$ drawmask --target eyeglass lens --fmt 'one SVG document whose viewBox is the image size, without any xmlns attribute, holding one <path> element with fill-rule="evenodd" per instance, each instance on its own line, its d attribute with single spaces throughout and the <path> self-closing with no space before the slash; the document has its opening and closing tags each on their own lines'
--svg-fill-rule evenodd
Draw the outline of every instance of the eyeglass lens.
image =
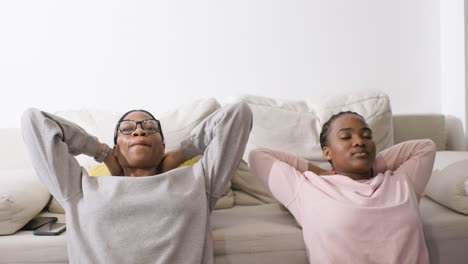
<svg viewBox="0 0 468 264">
<path fill-rule="evenodd" d="M 156 121 L 154 120 L 148 120 L 138 121 L 128 120 L 120 123 L 120 127 L 119 130 L 120 130 L 122 134 L 126 135 L 130 134 L 135 131 L 139 123 L 141 125 L 142 129 L 152 134 L 158 132 L 158 125 Z"/>
</svg>

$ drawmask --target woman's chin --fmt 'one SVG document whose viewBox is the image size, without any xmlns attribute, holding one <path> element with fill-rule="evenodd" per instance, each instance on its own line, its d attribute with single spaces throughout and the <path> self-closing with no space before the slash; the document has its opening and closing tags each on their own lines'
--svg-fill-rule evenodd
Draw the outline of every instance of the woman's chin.
<svg viewBox="0 0 468 264">
<path fill-rule="evenodd" d="M 368 159 L 357 159 L 352 162 L 352 167 L 356 170 L 363 171 L 367 171 L 372 169 L 374 161 L 374 159 L 370 158 L 366 158 Z"/>
<path fill-rule="evenodd" d="M 141 159 L 136 158 L 138 159 L 132 159 L 126 161 L 128 161 L 127 166 L 128 168 L 139 169 L 155 169 L 158 167 L 159 163 L 160 162 L 154 162 L 158 160 L 154 159 Z"/>
</svg>

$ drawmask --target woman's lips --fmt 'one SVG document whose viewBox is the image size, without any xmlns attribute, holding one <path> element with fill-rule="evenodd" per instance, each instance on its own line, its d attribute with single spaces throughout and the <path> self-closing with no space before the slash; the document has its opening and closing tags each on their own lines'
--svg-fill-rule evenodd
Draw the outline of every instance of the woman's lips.
<svg viewBox="0 0 468 264">
<path fill-rule="evenodd" d="M 130 147 L 137 146 L 142 146 L 151 147 L 151 144 L 145 141 L 135 141 L 137 142 L 133 142 L 130 146 Z"/>
<path fill-rule="evenodd" d="M 362 158 L 367 157 L 369 156 L 369 152 L 365 150 L 360 150 L 355 152 L 354 152 L 351 154 L 355 157 Z"/>
</svg>

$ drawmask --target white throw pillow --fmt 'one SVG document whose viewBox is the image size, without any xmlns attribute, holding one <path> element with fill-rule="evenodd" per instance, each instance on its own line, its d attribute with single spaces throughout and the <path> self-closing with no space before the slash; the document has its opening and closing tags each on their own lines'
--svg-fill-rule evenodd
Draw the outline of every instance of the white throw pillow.
<svg viewBox="0 0 468 264">
<path fill-rule="evenodd" d="M 320 124 L 313 109 L 309 109 L 305 101 L 299 101 L 276 99 L 258 96 L 245 95 L 236 99 L 245 102 L 251 107 L 253 115 L 253 125 L 243 158 L 243 160 L 248 161 L 248 156 L 251 150 L 263 147 L 295 153 L 299 156 L 312 161 L 320 161 L 322 158 L 319 142 L 319 129 Z"/>
<path fill-rule="evenodd" d="M 353 111 L 363 116 L 373 132 L 373 139 L 376 145 L 376 151 L 379 152 L 394 145 L 393 130 L 393 120 L 389 97 L 382 92 L 376 91 L 363 90 L 341 95 L 328 97 L 320 101 L 320 103 L 313 106 L 316 111 L 317 118 L 319 119 L 320 127 L 333 115 L 341 111 Z"/>
<path fill-rule="evenodd" d="M 9 235 L 14 233 L 22 227 L 42 210 L 50 199 L 50 195 L 46 188 L 41 184 L 33 169 L 18 169 L 14 170 L 0 170 L 0 235 Z"/>
<path fill-rule="evenodd" d="M 389 97 L 382 92 L 365 90 L 347 94 L 321 98 L 321 100 L 313 99 L 319 103 L 312 103 L 312 100 L 290 100 L 274 99 L 265 97 L 246 95 L 237 98 L 236 101 L 243 101 L 249 104 L 253 113 L 253 126 L 243 159 L 248 161 L 248 154 L 253 148 L 265 147 L 294 153 L 301 157 L 313 162 L 318 165 L 327 168 L 328 165 L 322 154 L 319 137 L 322 126 L 332 115 L 342 111 L 354 111 L 363 116 L 373 131 L 377 152 L 393 145 L 393 136 L 392 115 Z"/>
<path fill-rule="evenodd" d="M 180 106 L 172 111 L 163 113 L 152 113 L 156 118 L 160 120 L 165 139 L 166 147 L 166 151 L 170 151 L 179 147 L 181 142 L 186 139 L 194 128 L 206 118 L 221 107 L 218 101 L 212 97 L 207 99 L 200 99 L 188 104 Z"/>
<path fill-rule="evenodd" d="M 437 152 L 433 173 L 425 189 L 425 195 L 441 204 L 458 212 L 468 215 L 468 152 L 443 151 L 441 152 Z"/>
</svg>

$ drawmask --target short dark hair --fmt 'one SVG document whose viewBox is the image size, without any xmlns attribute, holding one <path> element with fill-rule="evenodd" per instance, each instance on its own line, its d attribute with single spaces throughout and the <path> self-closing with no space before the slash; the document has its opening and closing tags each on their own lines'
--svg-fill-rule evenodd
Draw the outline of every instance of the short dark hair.
<svg viewBox="0 0 468 264">
<path fill-rule="evenodd" d="M 117 143 L 118 129 L 121 121 L 129 114 L 133 112 L 143 112 L 149 115 L 152 119 L 156 119 L 151 113 L 145 110 L 139 109 L 134 109 L 136 110 L 131 110 L 122 115 L 118 121 L 115 128 L 114 135 L 114 145 L 117 145 Z M 159 132 L 161 136 L 163 143 L 164 141 L 164 137 L 161 126 L 160 122 L 158 122 L 159 126 Z"/>
<path fill-rule="evenodd" d="M 321 149 L 322 149 L 327 146 L 328 146 L 327 135 L 328 137 L 328 132 L 329 128 L 333 122 L 335 120 L 341 116 L 347 114 L 352 114 L 358 116 L 364 120 L 365 120 L 361 115 L 355 112 L 351 111 L 343 111 L 333 115 L 323 124 L 322 129 L 320 135 L 320 141 Z"/>
</svg>

